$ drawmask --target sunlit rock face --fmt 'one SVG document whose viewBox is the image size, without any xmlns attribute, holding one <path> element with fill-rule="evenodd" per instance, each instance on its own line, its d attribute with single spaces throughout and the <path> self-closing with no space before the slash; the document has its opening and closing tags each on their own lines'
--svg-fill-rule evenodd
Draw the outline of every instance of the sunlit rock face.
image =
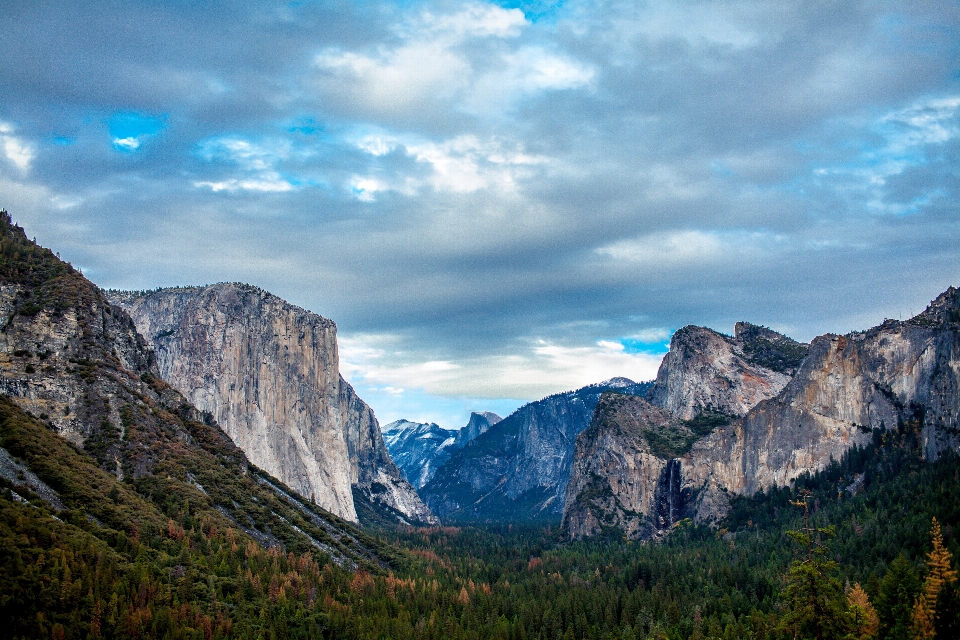
<svg viewBox="0 0 960 640">
<path fill-rule="evenodd" d="M 890 320 L 868 331 L 817 337 L 810 345 L 796 373 L 775 396 L 759 401 L 741 417 L 717 426 L 688 445 L 684 429 L 696 430 L 697 421 L 685 420 L 690 403 L 665 401 L 653 392 L 648 398 L 662 402 L 668 413 L 657 413 L 642 399 L 601 400 L 590 428 L 578 438 L 563 516 L 567 532 L 575 537 L 595 534 L 611 526 L 633 537 L 650 538 L 662 535 L 678 520 L 688 516 L 699 522 L 713 522 L 727 513 L 729 494 L 752 494 L 762 488 L 787 485 L 804 472 L 818 471 L 855 444 L 867 445 L 874 429 L 886 430 L 904 424 L 920 432 L 924 457 L 934 459 L 948 449 L 960 451 L 960 294 L 952 287 L 915 318 L 902 322 Z M 716 348 L 716 337 L 701 341 L 709 353 L 694 353 L 684 339 L 683 354 L 674 356 L 671 367 L 703 379 L 702 371 L 712 369 L 725 376 L 726 351 Z M 723 399 L 714 393 L 690 391 L 674 397 Z M 683 445 L 669 452 L 661 443 L 670 439 Z M 682 375 L 674 378 L 679 389 L 690 389 Z M 686 357 L 695 361 L 693 366 L 684 363 Z"/>
<path fill-rule="evenodd" d="M 210 413 L 252 462 L 324 508 L 346 519 L 357 522 L 353 489 L 417 522 L 429 522 L 435 520 L 389 457 L 372 411 L 339 375 L 336 327 L 332 321 L 288 303 L 256 287 L 239 284 L 220 284 L 211 286 L 166 289 L 149 292 L 110 293 L 111 300 L 129 312 L 140 334 L 153 346 L 160 375 L 201 410 Z"/>
<path fill-rule="evenodd" d="M 737 323 L 735 337 L 729 337 L 704 327 L 688 326 L 677 331 L 672 338 L 670 350 L 661 363 L 655 383 L 648 396 L 649 401 L 683 419 L 691 419 L 706 408 L 733 416 L 743 416 L 760 401 L 776 396 L 786 385 L 805 354 L 807 346 L 768 329 L 742 322 Z"/>
</svg>

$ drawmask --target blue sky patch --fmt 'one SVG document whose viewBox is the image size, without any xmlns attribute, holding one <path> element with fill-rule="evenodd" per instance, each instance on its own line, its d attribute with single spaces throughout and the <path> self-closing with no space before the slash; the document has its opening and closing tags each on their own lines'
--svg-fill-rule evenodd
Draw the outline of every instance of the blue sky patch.
<svg viewBox="0 0 960 640">
<path fill-rule="evenodd" d="M 555 16 L 558 11 L 564 4 L 564 0 L 505 0 L 497 3 L 502 7 L 508 9 L 518 8 L 523 12 L 527 20 L 533 23 L 536 23 Z"/>
<path fill-rule="evenodd" d="M 654 342 L 646 342 L 642 340 L 634 338 L 624 338 L 619 341 L 624 347 L 624 351 L 629 354 L 637 354 L 662 355 L 669 351 L 670 340 Z"/>
<path fill-rule="evenodd" d="M 156 135 L 166 127 L 166 114 L 159 117 L 148 116 L 137 112 L 116 112 L 108 122 L 108 128 L 112 144 L 116 150 L 128 153 L 136 152 L 146 140 Z"/>
</svg>

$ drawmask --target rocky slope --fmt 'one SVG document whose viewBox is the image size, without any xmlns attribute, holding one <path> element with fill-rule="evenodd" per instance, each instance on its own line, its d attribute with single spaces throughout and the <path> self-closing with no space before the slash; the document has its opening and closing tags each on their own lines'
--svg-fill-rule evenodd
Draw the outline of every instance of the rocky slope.
<svg viewBox="0 0 960 640">
<path fill-rule="evenodd" d="M 167 535 L 185 535 L 177 523 L 194 522 L 237 534 L 236 541 L 305 551 L 318 550 L 346 567 L 380 562 L 365 549 L 362 534 L 342 520 L 308 503 L 290 498 L 281 482 L 253 466 L 215 422 L 162 380 L 152 353 L 123 309 L 112 306 L 100 290 L 69 265 L 27 239 L 5 212 L 0 212 L 0 384 L 0 476 L 19 494 L 62 513 L 65 526 L 80 527 L 92 536 L 116 540 L 135 529 L 151 540 Z"/>
<path fill-rule="evenodd" d="M 617 390 L 623 393 L 644 394 L 649 388 L 649 383 L 638 384 L 622 377 L 573 391 L 559 394 L 525 405 L 452 454 L 420 492 L 425 501 L 438 516 L 445 520 L 471 522 L 504 521 L 519 522 L 540 520 L 555 521 L 560 519 L 577 435 L 588 427 L 595 405 L 604 391 Z"/>
<path fill-rule="evenodd" d="M 776 396 L 788 382 L 809 347 L 771 330 L 744 322 L 736 324 L 733 338 L 703 327 L 687 326 L 677 331 L 672 338 L 669 352 L 663 359 L 654 385 L 648 395 L 650 402 L 683 419 L 690 419 L 703 410 L 712 410 L 734 416 L 742 416 L 760 401 Z"/>
<path fill-rule="evenodd" d="M 794 376 L 776 396 L 760 401 L 741 418 L 701 430 L 693 442 L 678 436 L 679 430 L 696 426 L 710 416 L 671 423 L 640 399 L 619 400 L 615 409 L 596 416 L 592 427 L 579 438 L 564 514 L 564 525 L 571 536 L 593 535 L 608 527 L 618 527 L 637 537 L 656 537 L 683 516 L 707 523 L 725 514 L 729 494 L 751 494 L 764 487 L 787 484 L 804 472 L 819 470 L 854 445 L 869 443 L 874 429 L 908 428 L 920 433 L 924 457 L 934 459 L 947 449 L 960 450 L 960 294 L 950 287 L 921 314 L 905 322 L 889 320 L 869 331 L 815 338 Z M 652 440 L 672 440 L 683 445 L 656 451 L 650 445 Z M 685 416 L 684 405 L 666 403 L 675 421 Z M 666 518 L 656 496 L 663 496 L 673 507 Z M 688 357 L 702 362 L 702 354 L 688 353 Z"/>
<path fill-rule="evenodd" d="M 433 476 L 436 471 L 450 456 L 454 451 L 461 448 L 501 420 L 497 414 L 490 412 L 472 412 L 467 425 L 456 431 L 444 429 L 433 423 L 417 423 L 404 420 L 396 421 L 384 426 L 384 441 L 391 456 L 406 477 L 417 489 L 421 489 Z"/>
<path fill-rule="evenodd" d="M 372 411 L 339 375 L 335 323 L 292 305 L 256 287 L 239 284 L 220 284 L 211 286 L 165 289 L 149 292 L 109 292 L 111 301 L 129 313 L 141 335 L 153 346 L 160 375 L 201 410 L 209 413 L 253 462 L 320 506 L 350 521 L 358 520 L 355 492 L 375 505 L 380 505 L 413 522 L 436 521 L 389 457 Z"/>
</svg>

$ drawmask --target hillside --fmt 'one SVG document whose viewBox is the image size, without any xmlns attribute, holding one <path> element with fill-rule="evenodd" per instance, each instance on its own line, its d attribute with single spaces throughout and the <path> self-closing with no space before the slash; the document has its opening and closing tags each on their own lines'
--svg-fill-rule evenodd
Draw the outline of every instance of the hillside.
<svg viewBox="0 0 960 640">
<path fill-rule="evenodd" d="M 155 363 L 126 313 L 110 306 L 98 288 L 48 250 L 30 242 L 4 211 L 0 219 L 0 303 L 4 320 L 0 340 L 0 454 L 2 485 L 3 618 L 15 626 L 4 629 L 7 635 L 29 637 L 81 636 L 128 637 L 135 635 L 190 637 L 194 631 L 248 636 L 264 626 L 259 613 L 276 611 L 265 588 L 277 584 L 303 607 L 308 604 L 305 588 L 361 568 L 376 573 L 399 561 L 396 552 L 341 519 L 292 494 L 283 483 L 254 467 L 215 423 L 160 379 Z"/>
</svg>

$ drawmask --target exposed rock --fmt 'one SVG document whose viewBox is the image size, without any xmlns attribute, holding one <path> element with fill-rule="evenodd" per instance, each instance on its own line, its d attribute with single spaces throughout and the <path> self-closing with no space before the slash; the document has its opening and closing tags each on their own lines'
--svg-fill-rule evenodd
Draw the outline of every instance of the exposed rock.
<svg viewBox="0 0 960 640">
<path fill-rule="evenodd" d="M 385 443 L 393 459 L 409 481 L 418 489 L 422 488 L 433 475 L 437 467 L 447 460 L 454 445 L 457 433 L 451 430 L 442 429 L 436 423 L 417 423 L 404 420 L 397 420 L 385 426 L 383 434 Z"/>
<path fill-rule="evenodd" d="M 670 350 L 661 363 L 656 380 L 647 397 L 649 401 L 683 419 L 690 419 L 703 410 L 712 410 L 734 416 L 742 416 L 760 401 L 776 396 L 788 382 L 798 361 L 806 351 L 806 346 L 770 330 L 746 323 L 736 323 L 736 336 L 732 338 L 703 327 L 687 326 L 677 331 L 672 338 Z"/>
<path fill-rule="evenodd" d="M 757 403 L 744 417 L 715 429 L 683 451 L 652 456 L 649 435 L 677 429 L 636 399 L 620 400 L 617 410 L 595 419 L 595 425 L 578 440 L 565 517 L 568 532 L 573 536 L 590 535 L 607 526 L 615 526 L 636 537 L 658 537 L 671 522 L 656 505 L 668 485 L 674 514 L 710 523 L 726 514 L 729 494 L 751 494 L 774 485 L 785 486 L 803 473 L 818 471 L 856 444 L 867 445 L 874 429 L 886 430 L 904 424 L 921 434 L 924 457 L 935 460 L 945 449 L 960 450 L 960 294 L 951 287 L 918 316 L 905 322 L 889 320 L 876 328 L 843 336 L 827 335 L 814 339 L 796 374 L 777 396 Z M 705 356 L 685 351 L 699 366 L 687 367 L 679 356 L 673 357 L 677 371 L 721 369 L 714 361 L 702 365 Z M 665 485 L 664 472 L 672 461 L 669 478 Z M 678 379 L 678 388 L 688 388 L 686 380 Z"/>
<path fill-rule="evenodd" d="M 164 289 L 151 292 L 110 292 L 111 300 L 131 314 L 140 333 L 153 345 L 160 375 L 201 410 L 209 413 L 253 462 L 322 507 L 350 521 L 357 521 L 353 492 L 355 487 L 369 494 L 374 503 L 382 503 L 416 521 L 431 522 L 432 516 L 389 458 L 374 414 L 339 375 L 335 323 L 288 303 L 256 287 L 239 284 L 220 284 L 211 286 Z"/>
<path fill-rule="evenodd" d="M 445 520 L 526 522 L 539 520 L 558 521 L 561 516 L 576 436 L 589 425 L 593 410 L 601 394 L 612 389 L 625 393 L 644 394 L 650 383 L 637 384 L 622 377 L 570 392 L 554 395 L 522 407 L 452 454 L 420 492 L 431 509 Z"/>
<path fill-rule="evenodd" d="M 663 428 L 682 429 L 680 421 L 670 413 L 652 405 L 642 398 L 608 393 L 599 400 L 590 427 L 578 436 L 575 455 L 564 507 L 563 526 L 572 537 L 591 536 L 612 528 L 620 529 L 631 538 L 651 538 L 681 518 L 683 502 L 679 495 L 679 477 L 675 460 L 654 455 L 647 435 Z"/>
<path fill-rule="evenodd" d="M 453 446 L 456 449 L 461 448 L 472 440 L 486 432 L 494 425 L 503 420 L 500 416 L 492 412 L 472 412 L 467 424 L 458 431 Z"/>
</svg>

